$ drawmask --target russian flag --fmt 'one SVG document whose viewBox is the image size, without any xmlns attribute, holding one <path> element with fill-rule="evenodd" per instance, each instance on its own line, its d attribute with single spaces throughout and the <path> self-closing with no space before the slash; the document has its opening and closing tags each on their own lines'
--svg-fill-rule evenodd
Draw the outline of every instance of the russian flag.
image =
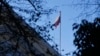
<svg viewBox="0 0 100 56">
<path fill-rule="evenodd" d="M 53 25 L 53 26 L 57 27 L 61 22 L 61 15 L 59 15 Z"/>
</svg>

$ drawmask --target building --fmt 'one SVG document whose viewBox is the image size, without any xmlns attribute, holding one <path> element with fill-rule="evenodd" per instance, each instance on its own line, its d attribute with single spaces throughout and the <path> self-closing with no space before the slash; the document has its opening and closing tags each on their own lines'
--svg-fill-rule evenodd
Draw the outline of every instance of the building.
<svg viewBox="0 0 100 56">
<path fill-rule="evenodd" d="M 31 28 L 25 21 L 12 10 L 8 4 L 4 2 L 0 2 L 0 56 L 60 56 L 60 54 L 56 51 L 42 38 L 35 30 L 36 29 Z"/>
</svg>

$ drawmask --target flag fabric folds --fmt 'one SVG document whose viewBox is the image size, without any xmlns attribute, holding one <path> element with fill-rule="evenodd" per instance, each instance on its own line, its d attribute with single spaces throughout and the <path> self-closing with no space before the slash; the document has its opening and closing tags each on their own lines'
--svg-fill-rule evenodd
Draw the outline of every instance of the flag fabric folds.
<svg viewBox="0 0 100 56">
<path fill-rule="evenodd" d="M 53 25 L 56 27 L 61 23 L 61 15 L 59 15 Z"/>
</svg>

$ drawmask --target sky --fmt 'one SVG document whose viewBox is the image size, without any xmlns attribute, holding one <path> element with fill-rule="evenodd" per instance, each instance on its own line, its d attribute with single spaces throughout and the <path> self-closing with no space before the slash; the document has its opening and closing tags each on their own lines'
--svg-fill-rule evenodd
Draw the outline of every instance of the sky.
<svg viewBox="0 0 100 56">
<path fill-rule="evenodd" d="M 70 5 L 73 3 L 71 2 L 75 2 L 77 1 L 69 0 L 45 0 L 47 1 L 46 4 L 43 5 L 49 8 L 53 8 L 57 10 L 57 11 L 50 15 L 49 17 L 52 23 L 56 22 L 55 21 L 55 20 L 59 14 L 59 11 L 61 11 L 61 50 L 65 49 L 63 50 L 65 51 L 61 51 L 62 55 L 66 54 L 67 53 L 72 53 L 76 48 L 73 43 L 74 37 L 73 35 L 74 31 L 72 30 L 73 26 L 72 28 L 73 23 L 80 23 L 82 19 L 79 19 L 75 17 L 79 16 L 82 11 L 81 8 L 80 10 L 78 6 L 78 8 L 75 6 Z M 59 45 L 60 39 L 60 25 L 52 31 L 50 31 L 51 36 L 54 36 L 53 41 Z M 25 13 L 21 15 L 27 15 Z M 22 4 L 22 6 L 26 8 L 26 6 L 23 6 Z M 30 16 L 27 16 L 28 19 Z M 50 44 L 53 42 L 49 42 Z M 94 19 L 89 19 L 92 20 Z M 20 12 L 19 14 L 21 14 Z M 45 16 L 44 18 L 46 18 Z M 72 56 L 71 54 L 70 56 Z M 12 4 L 13 6 L 13 3 Z"/>
<path fill-rule="evenodd" d="M 78 21 L 74 19 L 74 18 L 80 14 L 78 12 L 80 11 L 76 10 L 74 7 L 67 5 L 72 3 L 72 0 L 58 0 L 60 1 L 56 0 L 51 0 L 49 1 L 48 2 L 48 7 L 52 7 L 50 8 L 57 6 L 57 8 L 58 12 L 57 12 L 53 14 L 52 14 L 50 18 L 53 19 L 50 21 L 53 21 L 54 23 L 54 21 L 59 14 L 59 11 L 61 11 L 61 47 L 62 51 L 63 49 L 65 50 L 61 52 L 62 54 L 63 55 L 70 52 L 72 53 L 75 49 L 75 45 L 74 47 L 73 42 L 74 36 L 73 35 L 74 31 L 72 29 L 72 24 Z M 55 31 L 51 31 L 51 35 L 55 36 L 54 37 L 53 41 L 54 40 L 59 46 L 60 39 L 59 41 L 60 37 L 59 36 L 60 32 L 59 34 L 60 30 L 60 25 L 55 29 L 53 30 Z"/>
<path fill-rule="evenodd" d="M 51 22 L 55 23 L 54 22 L 56 18 L 59 14 L 59 11 L 61 11 L 61 46 L 61 50 L 65 49 L 63 50 L 65 51 L 61 51 L 62 55 L 65 55 L 67 53 L 72 53 L 76 48 L 73 43 L 74 37 L 73 35 L 74 31 L 72 30 L 73 26 L 72 28 L 73 23 L 80 23 L 82 19 L 86 19 L 84 17 L 81 19 L 75 18 L 78 16 L 79 16 L 82 11 L 78 6 L 78 8 L 74 6 L 70 5 L 73 3 L 73 0 L 48 0 L 47 3 L 47 7 L 52 8 L 56 8 L 57 12 L 54 13 L 50 16 Z M 51 35 L 54 36 L 53 41 L 59 45 L 60 45 L 59 43 L 60 41 L 60 24 L 58 27 L 53 30 L 55 31 L 51 31 Z M 89 19 L 91 21 L 94 19 Z M 75 0 L 74 2 L 76 2 Z M 70 56 L 72 56 L 71 54 Z"/>
</svg>

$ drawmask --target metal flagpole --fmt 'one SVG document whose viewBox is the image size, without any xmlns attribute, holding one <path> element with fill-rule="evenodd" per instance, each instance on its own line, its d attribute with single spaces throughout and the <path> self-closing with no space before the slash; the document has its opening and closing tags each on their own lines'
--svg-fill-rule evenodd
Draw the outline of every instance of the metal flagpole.
<svg viewBox="0 0 100 56">
<path fill-rule="evenodd" d="M 59 50 L 60 56 L 61 56 L 62 52 L 61 54 L 61 11 L 59 11 L 59 18 L 58 16 L 57 21 L 53 24 L 56 28 L 59 24 L 60 22 L 60 26 L 59 37 Z"/>
<path fill-rule="evenodd" d="M 60 14 L 60 40 L 59 38 L 60 44 L 59 42 L 60 48 L 60 56 L 62 54 L 61 51 L 61 11 L 59 12 Z"/>
</svg>

